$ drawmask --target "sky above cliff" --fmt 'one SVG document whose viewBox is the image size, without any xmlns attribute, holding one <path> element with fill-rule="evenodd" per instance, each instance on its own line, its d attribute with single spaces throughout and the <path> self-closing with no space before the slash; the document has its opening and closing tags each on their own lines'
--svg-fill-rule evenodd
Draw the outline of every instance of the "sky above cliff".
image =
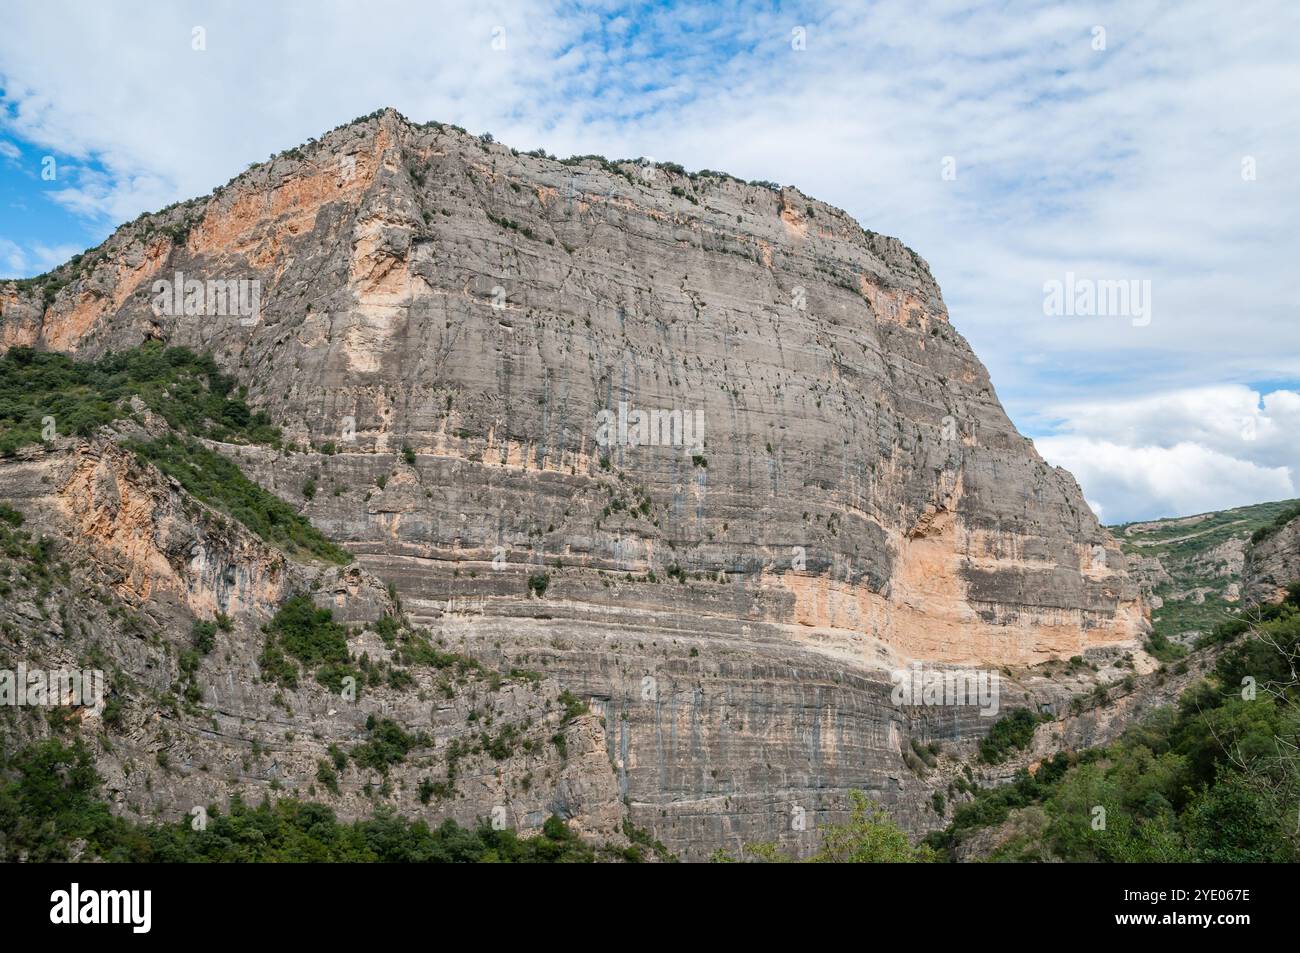
<svg viewBox="0 0 1300 953">
<path fill-rule="evenodd" d="M 0 276 L 36 275 L 101 240 L 120 222 L 221 185 L 250 164 L 384 105 L 413 119 L 450 121 L 522 149 L 656 159 L 789 184 L 852 213 L 866 228 L 898 236 L 927 259 L 942 287 L 954 323 L 981 356 L 1011 417 L 1050 462 L 1070 468 L 1105 522 L 1191 513 L 1300 494 L 1300 308 L 1290 286 L 1300 255 L 1300 5 L 1290 2 L 951 3 L 679 4 L 516 2 L 433 6 L 427 3 L 99 4 L 43 1 L 8 4 L 0 37 Z"/>
</svg>

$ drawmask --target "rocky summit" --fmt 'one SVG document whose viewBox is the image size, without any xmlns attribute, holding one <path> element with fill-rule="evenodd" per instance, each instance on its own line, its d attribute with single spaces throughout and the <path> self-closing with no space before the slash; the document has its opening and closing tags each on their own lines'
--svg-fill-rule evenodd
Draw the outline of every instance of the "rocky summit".
<svg viewBox="0 0 1300 953">
<path fill-rule="evenodd" d="M 694 860 L 764 842 L 805 857 L 861 790 L 914 836 L 947 823 L 953 782 L 996 720 L 988 710 L 895 697 L 900 670 L 995 674 L 1002 715 L 1025 707 L 1080 744 L 1110 739 L 1125 721 L 1065 711 L 1074 694 L 1146 666 L 1147 611 L 1123 552 L 1092 514 L 1071 474 L 1045 463 L 1004 414 L 981 362 L 951 323 L 935 279 L 918 253 L 795 189 L 656 163 L 525 153 L 441 123 L 415 124 L 386 109 L 256 165 L 210 195 L 143 216 L 45 277 L 0 285 L 0 344 L 14 361 L 57 351 L 112 378 L 113 354 L 171 355 L 151 342 L 209 357 L 231 388 L 225 430 L 204 424 L 182 443 L 186 417 L 145 396 L 117 403 L 103 425 L 81 426 L 53 407 L 41 440 L 10 448 L 0 464 L 0 500 L 58 552 L 47 573 L 14 570 L 0 612 L 6 655 L 105 669 L 111 687 L 105 726 L 84 733 L 118 815 L 175 820 L 204 805 L 293 796 L 326 802 L 347 819 L 388 806 L 404 817 L 498 822 L 528 833 L 556 813 L 594 843 L 660 842 L 664 852 Z M 249 507 L 241 510 L 200 478 L 199 453 L 237 467 Z M 309 625 L 341 639 L 334 655 L 298 636 Z M 20 719 L 2 722 L 11 737 L 37 737 L 46 728 Z M 257 440 L 248 413 L 282 436 Z"/>
</svg>

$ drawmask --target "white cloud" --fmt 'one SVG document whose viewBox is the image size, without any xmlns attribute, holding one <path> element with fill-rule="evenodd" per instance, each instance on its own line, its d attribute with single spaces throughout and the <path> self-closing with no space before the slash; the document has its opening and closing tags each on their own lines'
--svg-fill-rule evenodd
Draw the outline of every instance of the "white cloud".
<svg viewBox="0 0 1300 953">
<path fill-rule="evenodd" d="M 41 274 L 64 262 L 83 249 L 79 246 L 65 243 L 51 246 L 41 243 L 33 243 L 25 247 L 0 236 L 0 261 L 8 274 Z"/>
<path fill-rule="evenodd" d="M 29 260 L 35 265 L 38 273 L 43 273 L 65 262 L 74 255 L 84 250 L 78 245 L 65 243 L 52 245 L 36 242 L 28 250 Z"/>
<path fill-rule="evenodd" d="M 1034 441 L 1043 456 L 1052 463 L 1069 469 L 1086 489 L 1093 511 L 1110 523 L 1196 513 L 1271 500 L 1287 499 L 1300 495 L 1287 467 L 1264 467 L 1248 460 L 1235 458 L 1193 443 L 1179 443 L 1172 447 L 1137 447 L 1115 444 L 1108 441 L 1073 437 L 1050 437 Z"/>
<path fill-rule="evenodd" d="M 1263 394 L 1244 386 L 1214 386 L 1147 396 L 1129 401 L 1092 401 L 1051 408 L 1050 415 L 1058 420 L 1056 435 L 1036 438 L 1035 444 L 1044 458 L 1071 471 L 1077 477 L 1095 511 L 1109 522 L 1187 514 L 1300 495 L 1296 477 L 1300 476 L 1300 393 L 1284 390 Z"/>
<path fill-rule="evenodd" d="M 561 52 L 561 22 L 545 15 L 545 5 L 527 0 L 498 15 L 478 6 L 382 1 L 360 5 L 343 2 L 201 7 L 127 3 L 108 8 L 55 2 L 6 10 L 6 28 L 0 36 L 0 83 L 12 112 L 7 124 L 12 135 L 79 160 L 95 160 L 104 170 L 101 180 L 64 193 L 62 200 L 77 211 L 125 220 L 144 210 L 209 191 L 252 163 L 382 106 L 393 105 L 414 118 L 439 118 L 476 128 L 538 102 L 537 92 L 564 73 L 551 65 Z M 506 50 L 497 53 L 490 45 L 495 27 L 505 30 Z M 192 48 L 192 29 L 206 30 L 204 50 Z M 59 69 L 48 68 L 57 51 Z"/>
<path fill-rule="evenodd" d="M 25 273 L 26 258 L 18 244 L 0 237 L 0 263 L 3 263 L 6 272 L 10 274 L 21 274 Z"/>
<path fill-rule="evenodd" d="M 1300 394 L 1285 389 L 1266 394 L 1242 385 L 1219 385 L 1152 395 L 1125 401 L 1086 401 L 1054 406 L 1048 412 L 1064 421 L 1063 429 L 1075 435 L 1133 445 L 1169 446 L 1190 441 L 1230 456 L 1244 456 L 1272 466 L 1300 462 L 1300 450 L 1294 438 L 1300 430 Z"/>
</svg>

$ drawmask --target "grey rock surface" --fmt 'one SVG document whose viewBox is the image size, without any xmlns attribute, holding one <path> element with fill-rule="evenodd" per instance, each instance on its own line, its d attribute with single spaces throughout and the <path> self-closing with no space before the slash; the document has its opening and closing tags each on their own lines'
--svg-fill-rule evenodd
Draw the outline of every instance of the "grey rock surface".
<svg viewBox="0 0 1300 953">
<path fill-rule="evenodd" d="M 1284 597 L 1288 587 L 1300 579 L 1300 517 L 1289 521 L 1262 540 L 1247 548 L 1241 588 L 1246 601 L 1253 604 L 1275 602 Z"/>
<path fill-rule="evenodd" d="M 844 212 L 800 193 L 663 167 L 534 156 L 385 111 L 254 168 L 211 195 L 132 222 L 82 259 L 47 307 L 18 285 L 0 286 L 0 341 L 93 356 L 156 338 L 211 354 L 285 430 L 299 452 L 219 447 L 358 558 L 360 576 L 325 585 L 345 619 L 374 617 L 369 594 L 392 583 L 411 622 L 496 672 L 537 669 L 546 689 L 515 686 L 501 709 L 540 722 L 555 691 L 571 690 L 594 710 L 574 731 L 579 756 L 546 765 L 555 783 L 516 811 L 533 819 L 549 798 L 592 805 L 591 829 L 612 830 L 622 811 L 690 860 L 764 840 L 807 854 L 821 825 L 844 815 L 850 789 L 865 790 L 915 833 L 943 823 L 928 803 L 939 778 L 919 776 L 904 763 L 912 739 L 969 751 L 991 722 L 970 708 L 905 709 L 891 703 L 889 673 L 912 661 L 1025 673 L 1055 659 L 1139 652 L 1146 614 L 1121 550 L 1097 522 L 1069 473 L 1047 465 L 1003 413 L 984 368 L 952 324 L 926 262 L 897 240 L 865 231 Z M 212 611 L 222 597 L 265 617 L 292 570 L 266 553 L 233 555 L 234 583 L 200 560 L 188 612 Z M 154 282 L 258 281 L 257 315 L 165 313 Z M 318 756 L 310 722 L 326 742 L 356 729 L 306 699 L 291 702 L 276 769 L 300 781 Z M 273 715 L 265 690 L 216 671 L 203 701 L 236 721 Z M 657 410 L 671 424 L 641 440 L 602 445 L 601 421 Z M 445 713 L 394 698 L 384 709 L 445 739 L 467 702 Z M 510 782 L 482 778 L 448 811 L 482 817 Z M 674 413 L 703 423 L 695 445 L 670 428 Z M 178 542 L 152 535 L 151 550 L 171 554 Z M 310 501 L 299 490 L 309 476 L 321 487 Z M 255 645 L 234 654 L 247 671 Z M 28 478 L 9 469 L 5 488 Z"/>
</svg>

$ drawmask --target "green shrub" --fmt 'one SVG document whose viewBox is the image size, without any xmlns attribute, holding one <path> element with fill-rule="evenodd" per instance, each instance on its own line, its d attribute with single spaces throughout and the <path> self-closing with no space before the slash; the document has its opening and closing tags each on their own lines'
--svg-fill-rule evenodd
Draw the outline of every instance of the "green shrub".
<svg viewBox="0 0 1300 953">
<path fill-rule="evenodd" d="M 522 863 L 592 862 L 602 855 L 621 860 L 621 852 L 595 848 L 585 843 L 557 817 L 549 818 L 535 837 L 521 837 L 512 830 L 494 830 L 487 824 L 467 830 L 449 819 L 433 829 L 423 820 L 409 821 L 384 812 L 345 825 L 327 805 L 285 798 L 250 808 L 235 794 L 226 813 L 210 805 L 205 830 L 193 830 L 188 816 L 173 822 L 143 823 L 112 815 L 100 796 L 101 783 L 90 751 L 79 741 L 68 747 L 55 738 L 10 753 L 0 761 L 0 861 L 50 862 L 71 860 L 75 843 L 82 858 L 121 863 L 251 862 Z M 329 787 L 329 762 L 318 763 L 318 781 Z"/>
<path fill-rule="evenodd" d="M 338 773 L 328 760 L 321 759 L 318 763 L 318 767 L 316 775 L 316 779 L 333 794 L 339 795 Z"/>
<path fill-rule="evenodd" d="M 277 637 L 287 652 L 304 664 L 310 666 L 327 663 L 348 661 L 348 653 L 345 627 L 333 621 L 331 609 L 316 606 L 308 594 L 300 593 L 291 597 L 282 604 L 267 627 L 269 633 Z"/>
<path fill-rule="evenodd" d="M 192 626 L 191 635 L 196 648 L 203 656 L 209 654 L 215 646 L 215 637 L 218 630 L 218 624 L 214 621 L 204 621 L 196 620 Z"/>
<path fill-rule="evenodd" d="M 191 439 L 169 435 L 144 443 L 134 442 L 129 445 L 136 455 L 175 479 L 194 497 L 236 519 L 256 535 L 296 557 L 309 557 L 336 564 L 348 564 L 352 558 L 349 553 L 327 540 L 319 531 L 276 496 L 249 480 L 232 461 Z"/>
<path fill-rule="evenodd" d="M 567 689 L 560 693 L 558 700 L 564 710 L 561 723 L 566 724 L 578 717 L 588 712 L 588 705 Z"/>
<path fill-rule="evenodd" d="M 368 724 L 368 740 L 353 747 L 350 753 L 351 758 L 360 768 L 369 768 L 386 774 L 390 766 L 403 762 L 409 750 L 428 742 L 424 737 L 407 733 L 391 719 L 384 718 L 374 723 L 372 715 L 372 722 Z"/>
<path fill-rule="evenodd" d="M 335 691 L 340 690 L 343 676 L 356 673 L 350 668 L 346 627 L 334 622 L 331 609 L 317 607 L 308 593 L 297 593 L 285 601 L 265 628 L 267 641 L 259 663 L 265 678 L 293 687 L 297 686 L 299 669 L 295 661 L 311 668 L 319 667 L 318 681 Z"/>
<path fill-rule="evenodd" d="M 253 413 L 235 390 L 234 380 L 220 373 L 211 357 L 197 355 L 183 348 L 167 348 L 155 341 L 92 361 L 75 361 L 65 355 L 16 346 L 0 358 L 0 453 L 11 454 L 23 445 L 42 441 L 43 418 L 52 416 L 59 435 L 90 436 L 101 426 L 131 415 L 130 398 L 138 397 L 178 433 L 229 442 L 280 444 L 280 432 L 264 412 Z"/>
<path fill-rule="evenodd" d="M 1005 760 L 1012 750 L 1024 749 L 1032 740 L 1037 725 L 1044 720 L 1050 720 L 1050 716 L 1040 716 L 1025 707 L 1017 710 L 995 722 L 987 736 L 981 740 L 979 751 L 981 760 L 989 764 L 998 764 Z"/>
</svg>

